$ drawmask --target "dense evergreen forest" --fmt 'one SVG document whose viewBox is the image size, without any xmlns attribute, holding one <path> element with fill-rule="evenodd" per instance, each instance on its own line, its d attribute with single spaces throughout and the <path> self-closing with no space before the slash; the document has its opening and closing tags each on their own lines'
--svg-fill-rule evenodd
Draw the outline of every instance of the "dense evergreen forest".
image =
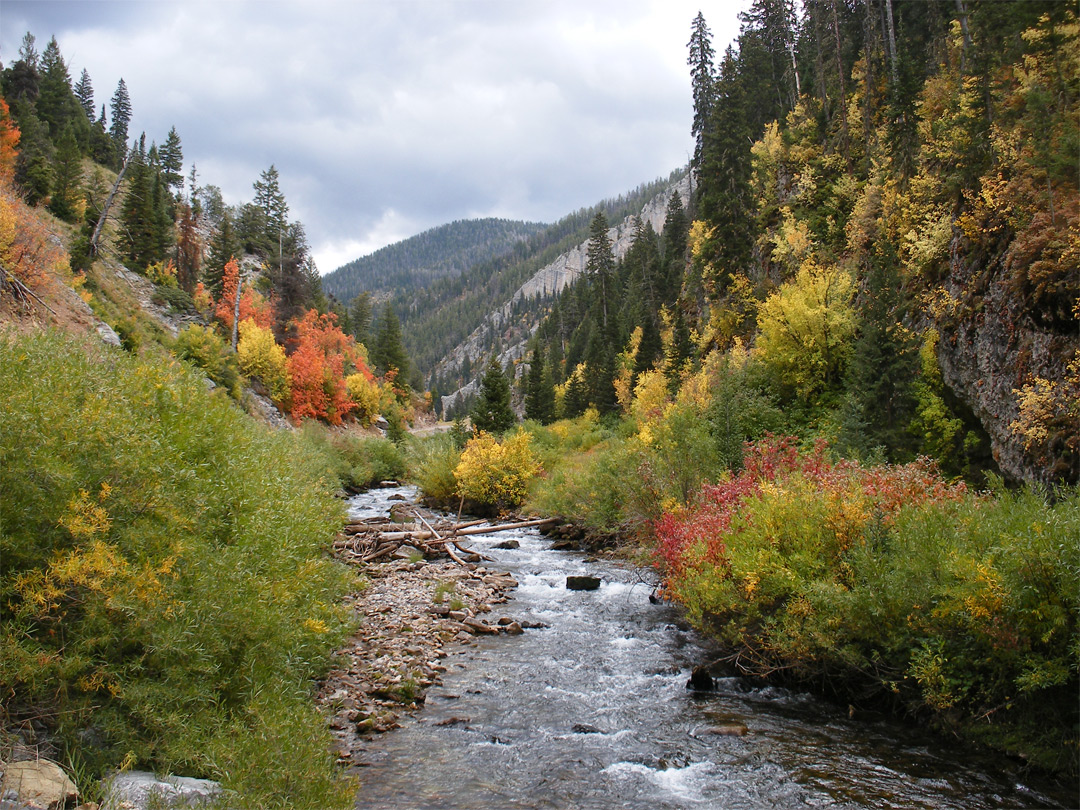
<svg viewBox="0 0 1080 810">
<path fill-rule="evenodd" d="M 688 58 L 695 113 L 695 192 L 686 212 L 675 202 L 662 236 L 643 229 L 630 255 L 613 263 L 600 216 L 593 221 L 588 273 L 558 301 L 536 336 L 533 355 L 559 389 L 560 414 L 575 415 L 591 404 L 602 414 L 619 412 L 615 380 L 631 387 L 645 369 L 661 369 L 674 387 L 712 353 L 751 348 L 758 374 L 754 392 L 812 432 L 824 430 L 847 455 L 901 461 L 928 454 L 955 475 L 999 468 L 1014 479 L 1075 482 L 1080 468 L 1076 405 L 1078 389 L 1077 123 L 1077 22 L 1069 3 L 807 1 L 800 10 L 786 0 L 759 0 L 745 14 L 738 42 L 716 55 L 704 16 L 694 19 Z"/>
<path fill-rule="evenodd" d="M 544 224 L 487 218 L 448 223 L 380 249 L 371 254 L 349 262 L 324 276 L 322 280 L 325 293 L 347 303 L 363 292 L 369 292 L 381 299 L 391 293 L 412 293 L 425 288 L 442 278 L 460 275 L 476 264 L 498 257 L 511 250 L 515 244 L 545 229 Z"/>
</svg>

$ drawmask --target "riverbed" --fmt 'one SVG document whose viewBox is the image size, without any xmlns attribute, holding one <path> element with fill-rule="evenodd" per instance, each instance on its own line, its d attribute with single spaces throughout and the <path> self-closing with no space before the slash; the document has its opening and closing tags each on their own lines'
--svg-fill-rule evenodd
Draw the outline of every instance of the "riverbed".
<svg viewBox="0 0 1080 810">
<path fill-rule="evenodd" d="M 967 810 L 1074 806 L 1077 802 L 1054 787 L 1025 779 L 1017 761 L 983 757 L 915 727 L 886 717 L 850 716 L 848 709 L 806 694 L 731 677 L 717 679 L 715 692 L 695 692 L 685 687 L 692 667 L 716 657 L 707 640 L 686 626 L 673 606 L 653 603 L 647 578 L 614 562 L 590 560 L 584 553 L 551 550 L 551 542 L 532 528 L 470 539 L 470 546 L 496 559 L 487 567 L 510 572 L 520 584 L 501 610 L 518 621 L 546 625 L 517 636 L 484 637 L 450 649 L 440 683 L 428 690 L 425 707 L 396 730 L 371 738 L 365 746 L 357 808 L 583 808 L 659 810 L 665 808 L 926 808 Z M 353 515 L 378 509 L 394 491 L 354 498 Z M 568 591 L 565 578 L 572 575 L 599 576 L 602 585 L 595 591 Z M 494 547 L 516 539 L 516 550 Z"/>
</svg>

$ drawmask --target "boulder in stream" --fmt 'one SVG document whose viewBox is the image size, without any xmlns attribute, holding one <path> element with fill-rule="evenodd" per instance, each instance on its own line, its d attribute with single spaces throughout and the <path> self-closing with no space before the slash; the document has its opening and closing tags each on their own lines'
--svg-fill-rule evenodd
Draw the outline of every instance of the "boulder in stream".
<svg viewBox="0 0 1080 810">
<path fill-rule="evenodd" d="M 714 681 L 707 666 L 698 666 L 693 668 L 691 675 L 686 684 L 686 688 L 696 691 L 713 691 L 715 687 Z"/>
<path fill-rule="evenodd" d="M 3 772 L 2 795 L 6 807 L 8 800 L 18 803 L 11 806 L 27 808 L 31 810 L 38 808 L 62 807 L 66 802 L 76 799 L 78 792 L 75 785 L 59 765 L 49 760 L 41 760 L 13 762 L 5 766 L 0 763 Z"/>
<path fill-rule="evenodd" d="M 601 584 L 600 578 L 591 576 L 581 576 L 569 575 L 566 580 L 566 589 L 573 590 L 589 591 L 599 589 Z"/>
</svg>

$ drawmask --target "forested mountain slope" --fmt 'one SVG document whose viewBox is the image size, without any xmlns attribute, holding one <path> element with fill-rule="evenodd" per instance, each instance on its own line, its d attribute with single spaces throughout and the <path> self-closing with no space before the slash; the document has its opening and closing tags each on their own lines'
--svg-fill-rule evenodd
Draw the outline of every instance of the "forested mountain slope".
<svg viewBox="0 0 1080 810">
<path fill-rule="evenodd" d="M 809 0 L 798 9 L 786 0 L 755 0 L 744 15 L 740 37 L 722 56 L 714 53 L 706 20 L 699 14 L 692 27 L 689 60 L 695 111 L 695 189 L 684 234 L 685 251 L 676 269 L 664 264 L 672 234 L 641 233 L 640 249 L 617 263 L 602 233 L 593 234 L 587 270 L 538 330 L 535 348 L 556 385 L 564 416 L 591 404 L 602 414 L 620 409 L 613 388 L 622 368 L 632 385 L 649 368 L 665 373 L 673 390 L 711 358 L 745 356 L 753 369 L 751 391 L 779 407 L 791 432 L 824 437 L 845 455 L 901 461 L 926 454 L 952 474 L 975 476 L 996 468 L 1017 481 L 1075 482 L 1080 472 L 1080 196 L 1080 109 L 1080 35 L 1074 7 L 1065 3 L 934 2 Z M 676 272 L 672 296 L 657 295 L 656 279 Z"/>
<path fill-rule="evenodd" d="M 362 292 L 368 291 L 380 299 L 393 292 L 409 292 L 428 285 L 442 278 L 459 275 L 475 264 L 493 259 L 510 251 L 518 243 L 542 231 L 546 226 L 542 224 L 491 218 L 470 220 L 461 220 L 442 225 L 380 249 L 369 255 L 353 260 L 324 276 L 322 281 L 325 292 L 346 303 Z"/>
<path fill-rule="evenodd" d="M 590 219 L 600 210 L 615 222 L 640 211 L 644 205 L 679 176 L 676 172 L 672 177 L 644 184 L 629 193 L 571 214 L 529 238 L 515 244 L 512 250 L 504 255 L 475 265 L 461 275 L 445 277 L 421 289 L 395 292 L 390 302 L 401 321 L 406 350 L 428 381 L 439 362 L 479 327 L 490 313 L 509 302 L 517 290 L 537 272 L 562 254 L 586 241 Z M 434 381 L 442 390 L 457 388 L 455 382 Z M 482 351 L 487 352 L 495 348 L 495 335 Z M 528 305 L 524 305 L 518 312 L 524 312 Z"/>
</svg>

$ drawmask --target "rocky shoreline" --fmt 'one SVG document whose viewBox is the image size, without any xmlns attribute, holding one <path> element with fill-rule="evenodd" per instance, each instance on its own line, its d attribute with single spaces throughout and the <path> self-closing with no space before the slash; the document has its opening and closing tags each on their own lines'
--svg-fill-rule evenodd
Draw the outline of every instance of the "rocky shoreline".
<svg viewBox="0 0 1080 810">
<path fill-rule="evenodd" d="M 384 562 L 367 563 L 362 567 L 368 586 L 346 599 L 358 619 L 359 629 L 335 655 L 335 665 L 317 692 L 317 702 L 326 715 L 335 741 L 339 763 L 361 767 L 365 761 L 365 743 L 372 735 L 397 728 L 401 717 L 422 707 L 428 688 L 439 683 L 448 646 L 473 643 L 479 635 L 520 634 L 530 627 L 503 615 L 492 621 L 494 606 L 508 602 L 508 593 L 518 585 L 512 576 L 472 563 L 461 565 L 448 558 L 418 559 L 396 557 Z"/>
</svg>

